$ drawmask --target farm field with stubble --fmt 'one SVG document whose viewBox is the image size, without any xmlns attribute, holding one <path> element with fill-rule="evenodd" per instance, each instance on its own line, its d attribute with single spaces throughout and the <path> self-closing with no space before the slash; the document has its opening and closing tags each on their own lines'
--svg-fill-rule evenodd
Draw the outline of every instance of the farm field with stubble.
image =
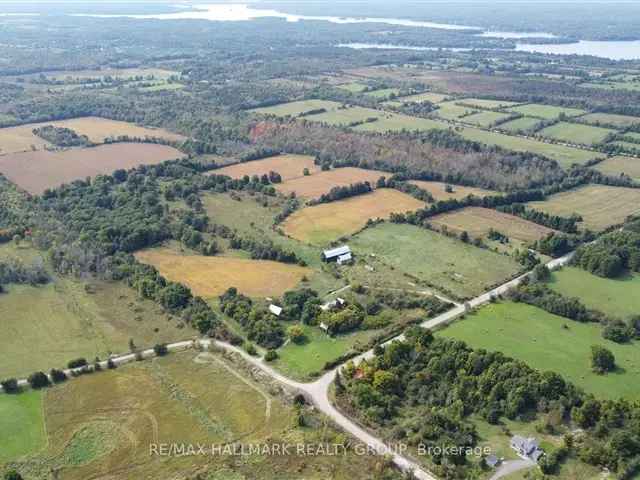
<svg viewBox="0 0 640 480">
<path fill-rule="evenodd" d="M 311 175 L 297 177 L 276 185 L 277 190 L 284 194 L 288 194 L 295 193 L 296 196 L 309 199 L 318 198 L 323 194 L 328 193 L 333 187 L 341 187 L 362 182 L 369 182 L 374 188 L 379 177 L 391 178 L 392 174 L 387 172 L 382 171 L 365 169 L 354 167 L 342 167 L 326 171 L 319 171 Z"/>
<path fill-rule="evenodd" d="M 618 176 L 622 174 L 627 175 L 636 181 L 640 181 L 640 158 L 621 156 L 614 156 L 603 161 L 595 165 L 593 168 L 608 175 Z"/>
<path fill-rule="evenodd" d="M 261 177 L 266 174 L 267 175 L 272 171 L 279 173 L 284 181 L 286 181 L 305 176 L 304 172 L 306 168 L 311 175 L 320 171 L 320 167 L 314 164 L 314 157 L 303 155 L 293 155 L 285 154 L 258 160 L 249 161 L 231 165 L 208 172 L 209 174 L 224 175 L 239 179 L 246 175 L 250 177 L 257 175 Z"/>
<path fill-rule="evenodd" d="M 470 195 L 481 197 L 499 195 L 500 192 L 474 187 L 448 184 L 444 182 L 417 180 L 411 180 L 410 183 L 419 187 L 427 191 L 433 196 L 436 201 L 442 201 L 452 199 L 460 200 Z M 447 191 L 447 186 L 449 186 L 452 191 Z"/>
</svg>

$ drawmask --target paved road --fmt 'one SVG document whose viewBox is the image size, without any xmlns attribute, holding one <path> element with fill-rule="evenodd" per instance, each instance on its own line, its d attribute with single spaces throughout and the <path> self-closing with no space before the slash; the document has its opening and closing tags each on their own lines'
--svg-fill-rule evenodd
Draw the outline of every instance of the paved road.
<svg viewBox="0 0 640 480">
<path fill-rule="evenodd" d="M 170 351 L 178 351 L 193 348 L 197 342 L 206 347 L 212 345 L 238 354 L 249 363 L 258 368 L 280 383 L 289 388 L 304 394 L 315 406 L 318 410 L 325 414 L 340 427 L 375 451 L 381 454 L 389 454 L 400 469 L 413 471 L 414 476 L 420 480 L 437 480 L 434 476 L 414 461 L 388 447 L 384 442 L 343 414 L 332 404 L 329 398 L 329 388 L 335 377 L 336 373 L 342 365 L 326 373 L 316 381 L 309 383 L 303 383 L 295 381 L 281 374 L 260 358 L 249 355 L 246 351 L 227 343 L 209 339 L 200 339 L 174 343 L 167 346 Z M 474 308 L 489 302 L 494 297 L 505 293 L 519 284 L 529 274 L 525 274 L 508 282 L 467 302 L 467 306 L 460 305 L 432 319 L 422 322 L 421 327 L 432 329 L 447 324 L 466 312 L 468 308 Z M 572 257 L 573 252 L 546 264 L 551 270 L 567 264 Z M 116 366 L 135 361 L 137 355 L 127 354 L 116 357 L 111 357 Z M 356 363 L 362 360 L 373 356 L 373 350 L 370 350 L 353 359 Z M 143 358 L 149 358 L 155 355 L 152 348 L 141 352 Z M 404 340 L 404 336 L 400 335 L 386 342 L 399 341 Z M 69 375 L 75 372 L 81 372 L 82 368 L 64 371 Z M 23 379 L 18 382 L 22 386 L 28 386 L 27 380 Z M 108 362 L 102 361 L 101 366 L 106 369 Z"/>
<path fill-rule="evenodd" d="M 518 471 L 531 468 L 537 464 L 529 459 L 519 459 L 517 460 L 511 460 L 505 461 L 501 464 L 493 475 L 489 480 L 497 480 Z"/>
</svg>

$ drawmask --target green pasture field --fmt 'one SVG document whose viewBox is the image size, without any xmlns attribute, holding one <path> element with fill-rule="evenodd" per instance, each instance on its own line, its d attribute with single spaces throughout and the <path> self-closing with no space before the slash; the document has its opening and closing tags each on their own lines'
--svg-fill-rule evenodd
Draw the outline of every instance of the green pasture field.
<svg viewBox="0 0 640 480">
<path fill-rule="evenodd" d="M 486 109 L 493 109 L 511 107 L 519 104 L 517 102 L 497 100 L 480 99 L 474 98 L 463 98 L 465 99 L 456 100 L 458 104 L 481 108 Z"/>
<path fill-rule="evenodd" d="M 88 292 L 85 282 L 53 276 L 53 282 L 43 286 L 12 285 L 4 286 L 8 292 L 0 295 L 0 317 L 2 321 L 0 340 L 0 378 L 15 376 L 26 376 L 34 371 L 65 367 L 68 361 L 82 356 L 91 360 L 97 356 L 104 358 L 110 352 L 118 353 L 128 351 L 128 341 L 133 338 L 137 345 L 148 347 L 157 343 L 181 340 L 191 330 L 178 328 L 178 319 L 171 319 L 155 302 L 140 300 L 134 290 L 119 282 L 94 282 Z M 39 254 L 31 249 L 21 248 L 20 258 L 39 258 Z M 15 256 L 8 253 L 9 246 L 5 245 L 0 251 L 0 256 Z"/>
<path fill-rule="evenodd" d="M 508 118 L 511 114 L 491 111 L 482 111 L 465 117 L 461 119 L 463 122 L 468 123 L 482 127 L 487 128 L 492 127 L 495 123 Z"/>
<path fill-rule="evenodd" d="M 585 88 L 592 88 L 608 90 L 619 90 L 640 91 L 640 82 L 626 81 L 628 82 L 588 82 L 580 84 L 579 86 Z"/>
<path fill-rule="evenodd" d="M 609 134 L 617 132 L 611 129 L 581 124 L 564 122 L 560 122 L 539 131 L 536 134 L 566 142 L 588 145 L 597 144 L 603 142 Z"/>
<path fill-rule="evenodd" d="M 507 122 L 506 122 L 498 126 L 497 128 L 511 132 L 516 133 L 520 132 L 524 132 L 534 128 L 540 123 L 540 119 L 535 118 L 531 117 L 521 117 Z"/>
<path fill-rule="evenodd" d="M 425 92 L 417 94 L 398 98 L 395 100 L 404 103 L 419 103 L 427 101 L 436 104 L 442 102 L 448 98 L 448 95 L 434 92 Z"/>
<path fill-rule="evenodd" d="M 614 156 L 603 161 L 595 165 L 593 168 L 601 172 L 609 175 L 618 176 L 623 173 L 636 180 L 636 181 L 640 181 L 640 159 L 638 158 L 621 156 Z M 637 146 L 640 150 L 640 145 Z"/>
<path fill-rule="evenodd" d="M 30 390 L 19 394 L 0 394 L 0 446 L 0 467 L 4 463 L 15 459 L 27 454 L 35 453 L 46 445 L 46 437 L 43 414 L 43 407 L 42 403 L 43 393 L 39 391 Z"/>
<path fill-rule="evenodd" d="M 580 120 L 592 124 L 611 125 L 622 128 L 631 126 L 631 125 L 640 123 L 640 117 L 636 117 L 632 116 L 606 113 L 591 113 L 580 117 Z"/>
<path fill-rule="evenodd" d="M 408 131 L 426 131 L 434 129 L 446 129 L 449 127 L 444 123 L 424 118 L 414 117 L 401 114 L 394 114 L 390 116 L 385 115 L 375 122 L 362 124 L 355 127 L 354 130 L 359 131 L 372 131 L 376 132 L 395 131 L 407 130 Z"/>
<path fill-rule="evenodd" d="M 355 122 L 359 122 L 364 121 L 369 118 L 382 118 L 385 116 L 392 116 L 395 114 L 368 108 L 356 106 L 347 108 L 335 109 L 322 113 L 306 116 L 305 119 L 311 121 L 315 121 L 337 126 L 347 126 Z"/>
<path fill-rule="evenodd" d="M 360 93 L 364 91 L 367 87 L 367 85 L 361 83 L 355 82 L 350 82 L 352 83 L 348 83 L 335 86 L 340 89 L 345 90 L 352 93 Z"/>
<path fill-rule="evenodd" d="M 640 133 L 636 132 L 626 132 L 621 134 L 621 137 L 623 141 L 625 141 L 633 143 L 639 143 L 640 145 Z"/>
<path fill-rule="evenodd" d="M 569 117 L 579 116 L 586 113 L 586 111 L 579 109 L 541 104 L 527 104 L 514 107 L 508 108 L 509 111 L 520 113 L 526 116 L 541 118 L 551 120 L 558 118 L 562 112 Z"/>
<path fill-rule="evenodd" d="M 417 278 L 428 282 L 436 288 L 447 290 L 460 297 L 471 297 L 479 294 L 517 274 L 521 268 L 512 258 L 470 245 L 429 230 L 406 224 L 384 223 L 367 229 L 353 237 L 349 243 L 358 257 L 374 255 L 379 260 L 394 268 Z"/>
<path fill-rule="evenodd" d="M 553 273 L 549 286 L 563 295 L 570 297 L 577 297 L 588 307 L 598 310 L 612 317 L 616 317 L 624 320 L 639 313 L 638 300 L 640 296 L 640 274 L 629 273 L 619 278 L 613 279 L 599 277 L 579 268 L 567 267 Z"/>
<path fill-rule="evenodd" d="M 583 217 L 583 222 L 578 225 L 598 232 L 610 226 L 623 223 L 627 216 L 640 212 L 640 189 L 599 185 L 587 185 L 572 190 L 558 193 L 549 197 L 543 201 L 529 202 L 527 205 L 535 209 L 543 211 L 553 215 L 568 216 L 577 213 Z"/>
<path fill-rule="evenodd" d="M 400 89 L 396 88 L 383 88 L 385 89 L 371 90 L 373 91 L 364 92 L 364 95 L 375 98 L 381 100 L 389 99 L 391 96 L 396 96 L 400 93 Z"/>
<path fill-rule="evenodd" d="M 627 151 L 632 152 L 640 151 L 640 144 L 631 142 L 621 141 L 614 141 L 607 144 L 610 145 L 615 145 Z"/>
<path fill-rule="evenodd" d="M 321 109 L 334 110 L 341 106 L 341 104 L 337 102 L 313 99 L 311 100 L 295 101 L 272 106 L 254 109 L 248 111 L 258 114 L 269 114 L 279 116 L 297 116 L 313 110 Z"/>
<path fill-rule="evenodd" d="M 475 348 L 481 348 L 491 351 L 500 351 L 511 357 L 516 358 L 541 371 L 555 371 L 586 391 L 602 398 L 616 399 L 620 397 L 637 400 L 640 396 L 637 385 L 640 380 L 640 350 L 636 343 L 623 345 L 606 340 L 601 335 L 602 327 L 597 324 L 585 324 L 560 317 L 526 304 L 502 302 L 488 305 L 458 321 L 441 331 L 441 335 L 464 341 Z M 612 351 L 620 368 L 616 371 L 606 375 L 600 375 L 592 372 L 590 362 L 590 350 L 592 345 L 602 345 Z"/>
<path fill-rule="evenodd" d="M 438 104 L 438 109 L 433 112 L 436 116 L 443 119 L 452 121 L 460 119 L 466 115 L 477 112 L 478 110 L 473 108 L 460 105 L 455 101 L 451 101 L 443 102 Z"/>
<path fill-rule="evenodd" d="M 513 136 L 471 128 L 465 128 L 459 133 L 468 140 L 475 141 L 491 145 L 496 145 L 506 149 L 522 152 L 529 152 L 536 153 L 557 161 L 560 166 L 567 168 L 575 163 L 580 164 L 586 163 L 603 155 L 599 153 L 570 147 L 562 145 L 550 144 L 530 139 Z"/>
</svg>

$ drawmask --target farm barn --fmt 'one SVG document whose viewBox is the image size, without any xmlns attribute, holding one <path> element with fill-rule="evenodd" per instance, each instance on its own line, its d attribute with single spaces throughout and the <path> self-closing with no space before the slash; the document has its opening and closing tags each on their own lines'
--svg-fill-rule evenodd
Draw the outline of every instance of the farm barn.
<svg viewBox="0 0 640 480">
<path fill-rule="evenodd" d="M 324 250 L 322 254 L 322 260 L 326 262 L 336 261 L 340 265 L 351 262 L 352 260 L 352 253 L 349 246 L 344 245 L 333 249 Z"/>
</svg>

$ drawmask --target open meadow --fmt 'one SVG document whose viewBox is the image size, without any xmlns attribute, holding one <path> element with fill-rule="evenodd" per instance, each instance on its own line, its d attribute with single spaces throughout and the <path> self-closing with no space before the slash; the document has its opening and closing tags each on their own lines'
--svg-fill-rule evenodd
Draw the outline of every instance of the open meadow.
<svg viewBox="0 0 640 480">
<path fill-rule="evenodd" d="M 554 230 L 513 215 L 504 213 L 491 209 L 479 207 L 468 207 L 451 212 L 431 217 L 430 222 L 439 229 L 444 227 L 449 231 L 460 233 L 465 230 L 472 238 L 485 237 L 491 229 L 495 230 L 509 237 L 525 242 L 533 242 L 546 236 Z"/>
<path fill-rule="evenodd" d="M 374 122 L 366 122 L 354 127 L 354 131 L 369 132 L 408 131 L 426 131 L 436 129 L 444 129 L 448 128 L 447 124 L 429 119 L 399 114 L 392 114 L 386 113 Z"/>
<path fill-rule="evenodd" d="M 384 88 L 382 89 L 372 90 L 364 93 L 364 95 L 380 100 L 384 100 L 398 95 L 400 93 L 400 89 L 396 88 Z"/>
<path fill-rule="evenodd" d="M 527 138 L 513 136 L 471 128 L 464 128 L 459 132 L 465 139 L 482 143 L 489 145 L 496 145 L 503 148 L 520 152 L 529 152 L 542 155 L 558 162 L 561 167 L 569 168 L 573 163 L 584 164 L 594 159 L 604 156 L 600 153 L 554 144 L 546 143 Z"/>
<path fill-rule="evenodd" d="M 345 438 L 315 415 L 307 414 L 308 427 L 293 426 L 294 411 L 282 398 L 274 395 L 278 390 L 270 381 L 254 379 L 240 360 L 215 353 L 190 351 L 85 376 L 36 394 L 43 399 L 36 404 L 45 417 L 30 416 L 30 425 L 39 427 L 47 444 L 33 445 L 29 456 L 12 455 L 13 463 L 25 480 L 47 479 L 52 469 L 66 480 L 107 479 L 138 480 L 142 478 L 194 478 L 199 474 L 215 480 L 306 478 L 312 480 L 360 478 L 360 472 L 374 469 L 375 457 L 354 455 L 350 449 L 343 455 L 334 456 L 318 454 L 311 457 L 298 454 L 293 449 L 289 454 L 248 456 L 211 452 L 207 455 L 177 455 L 165 456 L 153 453 L 153 444 L 224 445 L 228 443 L 263 444 L 343 442 Z M 8 434 L 19 435 L 23 425 L 4 425 Z M 20 400 L 22 395 L 9 398 Z"/>
<path fill-rule="evenodd" d="M 14 395 L 0 394 L 0 446 L 0 467 L 6 462 L 20 457 L 24 455 L 36 452 L 46 446 L 46 435 L 43 414 L 42 400 L 43 392 L 34 390 L 30 390 L 20 395 Z"/>
<path fill-rule="evenodd" d="M 393 189 L 377 189 L 373 192 L 345 199 L 304 208 L 295 212 L 285 220 L 282 226 L 286 234 L 301 241 L 317 245 L 325 245 L 344 236 L 350 235 L 361 229 L 369 219 L 388 218 L 391 213 L 402 213 L 417 210 L 425 205 L 421 202 L 408 195 Z"/>
<path fill-rule="evenodd" d="M 88 148 L 74 148 L 66 150 L 52 151 L 41 150 L 37 151 L 0 155 L 0 172 L 8 179 L 31 194 L 40 194 L 49 188 L 53 188 L 78 179 L 83 179 L 101 174 L 109 174 L 118 169 L 128 169 L 142 165 L 152 165 L 184 157 L 183 153 L 172 147 L 164 145 L 147 143 L 114 143 Z"/>
<path fill-rule="evenodd" d="M 549 105 L 541 104 L 527 104 L 514 107 L 508 108 L 509 111 L 520 113 L 526 116 L 552 120 L 556 119 L 563 113 L 568 117 L 578 116 L 586 113 L 586 111 L 579 109 Z"/>
<path fill-rule="evenodd" d="M 621 277 L 613 279 L 599 277 L 579 268 L 566 267 L 558 271 L 553 272 L 551 281 L 547 283 L 551 288 L 566 296 L 579 298 L 587 307 L 598 310 L 612 317 L 616 317 L 624 320 L 640 313 L 640 274 L 634 273 L 628 273 Z"/>
<path fill-rule="evenodd" d="M 332 188 L 346 186 L 361 182 L 369 182 L 374 189 L 378 179 L 381 177 L 391 178 L 392 174 L 384 171 L 372 170 L 353 167 L 342 167 L 331 170 L 323 171 L 317 171 L 311 175 L 307 176 L 301 176 L 276 185 L 277 190 L 284 194 L 289 194 L 294 193 L 299 197 L 314 199 L 319 197 L 323 194 L 328 193 Z"/>
<path fill-rule="evenodd" d="M 184 338 L 185 330 L 180 328 L 178 320 L 174 319 L 153 302 L 139 299 L 135 291 L 120 282 L 95 282 L 88 284 L 68 278 L 53 277 L 52 282 L 42 286 L 14 285 L 5 286 L 7 292 L 0 295 L 0 317 L 2 321 L 2 334 L 0 338 L 0 379 L 15 376 L 26 376 L 36 370 L 65 367 L 68 361 L 82 356 L 92 360 L 96 356 L 103 358 L 110 352 L 118 353 L 128 351 L 128 340 L 133 338 L 138 345 L 149 346 L 159 342 L 177 341 Z M 20 254 L 20 258 L 36 259 L 38 254 L 31 251 Z M 0 259 L 6 256 L 6 246 L 0 254 Z"/>
<path fill-rule="evenodd" d="M 502 121 L 510 117 L 512 114 L 490 111 L 479 111 L 479 112 L 466 116 L 461 120 L 466 123 L 486 128 L 490 128 L 497 122 Z"/>
<path fill-rule="evenodd" d="M 143 263 L 152 265 L 164 276 L 169 280 L 181 283 L 189 287 L 193 293 L 204 298 L 212 298 L 220 295 L 231 287 L 236 287 L 239 292 L 251 297 L 261 297 L 280 296 L 286 291 L 295 288 L 311 271 L 307 268 L 280 262 L 242 258 L 217 256 L 204 256 L 179 253 L 171 249 L 162 247 L 141 251 L 135 254 L 136 258 Z"/>
<path fill-rule="evenodd" d="M 427 101 L 433 103 L 439 103 L 447 99 L 449 97 L 445 94 L 433 92 L 424 92 L 418 94 L 402 97 L 396 98 L 396 101 L 403 103 L 421 103 Z"/>
<path fill-rule="evenodd" d="M 580 117 L 580 120 L 595 125 L 611 125 L 623 128 L 636 124 L 640 124 L 640 117 L 607 113 L 591 113 Z"/>
<path fill-rule="evenodd" d="M 538 131 L 537 134 L 557 140 L 565 142 L 587 145 L 597 144 L 603 142 L 607 136 L 617 131 L 611 129 L 581 124 L 565 122 L 560 122 Z"/>
<path fill-rule="evenodd" d="M 365 230 L 352 238 L 349 244 L 358 256 L 373 256 L 398 270 L 424 281 L 437 288 L 448 291 L 461 298 L 473 297 L 516 275 L 522 268 L 511 257 L 473 246 L 429 230 L 406 224 L 383 223 Z"/>
<path fill-rule="evenodd" d="M 514 106 L 518 104 L 518 102 L 499 100 L 482 99 L 474 98 L 465 98 L 457 100 L 457 104 L 468 105 L 474 107 L 482 108 L 487 109 L 494 109 L 510 107 Z"/>
<path fill-rule="evenodd" d="M 520 303 L 503 302 L 488 305 L 445 328 L 438 334 L 467 342 L 471 347 L 502 352 L 509 356 L 523 361 L 532 367 L 544 371 L 555 371 L 586 391 L 602 398 L 616 399 L 621 397 L 633 400 L 640 398 L 637 385 L 640 380 L 640 350 L 637 344 L 617 344 L 601 337 L 601 325 L 581 323 L 551 314 L 532 306 Z M 605 375 L 599 375 L 592 371 L 590 363 L 591 345 L 602 345 L 612 351 L 620 368 L 616 371 Z"/>
<path fill-rule="evenodd" d="M 583 217 L 583 221 L 578 225 L 598 232 L 613 225 L 621 224 L 629 215 L 640 213 L 640 189 L 599 185 L 588 185 L 582 187 L 552 195 L 547 200 L 526 203 L 529 207 L 546 212 L 553 215 L 568 216 L 577 213 Z"/>
<path fill-rule="evenodd" d="M 510 132 L 514 133 L 525 132 L 532 129 L 538 125 L 541 120 L 536 118 L 530 117 L 522 117 L 500 124 L 497 128 Z"/>
<path fill-rule="evenodd" d="M 334 110 L 339 108 L 341 104 L 337 102 L 321 100 L 313 100 L 306 100 L 290 102 L 271 106 L 253 109 L 249 111 L 257 114 L 281 116 L 297 116 L 305 114 L 308 112 L 324 109 L 328 111 Z"/>
<path fill-rule="evenodd" d="M 272 171 L 279 173 L 284 181 L 290 180 L 304 176 L 304 170 L 308 169 L 309 173 L 313 174 L 320 171 L 319 166 L 315 165 L 313 157 L 305 155 L 296 155 L 284 154 L 262 159 L 239 163 L 208 172 L 209 174 L 224 175 L 239 179 L 246 175 L 250 177 L 254 175 L 262 176 Z"/>
<path fill-rule="evenodd" d="M 439 107 L 434 112 L 435 115 L 440 118 L 451 121 L 460 119 L 468 115 L 479 112 L 479 110 L 465 105 L 461 105 L 455 100 L 440 103 L 436 106 Z"/>
<path fill-rule="evenodd" d="M 595 165 L 593 168 L 608 175 L 618 176 L 624 173 L 636 181 L 640 181 L 640 159 L 638 158 L 622 156 L 614 156 L 603 161 Z"/>
<path fill-rule="evenodd" d="M 433 196 L 436 201 L 442 201 L 452 199 L 460 200 L 470 195 L 481 197 L 496 195 L 499 195 L 499 192 L 473 187 L 448 184 L 444 182 L 416 180 L 413 180 L 408 182 L 419 187 L 429 192 Z M 446 190 L 446 186 L 450 186 L 452 191 L 448 192 Z"/>
</svg>

